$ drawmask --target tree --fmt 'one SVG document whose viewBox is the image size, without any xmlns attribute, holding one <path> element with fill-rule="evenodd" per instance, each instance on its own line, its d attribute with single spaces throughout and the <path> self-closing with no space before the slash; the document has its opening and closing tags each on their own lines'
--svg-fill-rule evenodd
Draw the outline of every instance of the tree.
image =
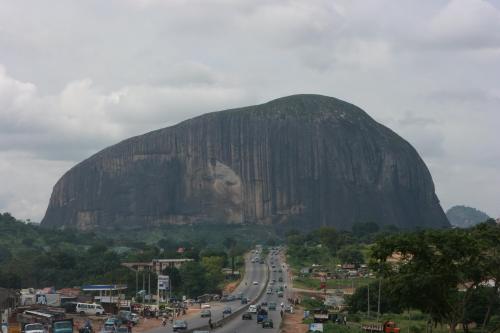
<svg viewBox="0 0 500 333">
<path fill-rule="evenodd" d="M 387 312 L 394 313 L 401 313 L 404 309 L 403 305 L 395 294 L 391 293 L 391 288 L 386 281 L 382 283 L 381 290 L 381 303 L 380 309 L 382 314 Z M 346 299 L 349 311 L 356 312 L 363 312 L 367 311 L 368 303 L 368 299 L 367 295 L 368 291 L 368 286 L 363 286 L 356 289 L 355 293 Z M 376 312 L 378 307 L 377 301 L 378 297 L 379 282 L 372 282 L 369 289 L 370 293 L 370 311 Z"/>
<path fill-rule="evenodd" d="M 185 294 L 191 297 L 196 297 L 205 293 L 207 284 L 206 277 L 206 272 L 203 266 L 198 262 L 187 262 L 181 267 L 180 272 L 183 284 L 182 283 L 182 288 Z"/>
<path fill-rule="evenodd" d="M 228 252 L 228 255 L 231 259 L 231 267 L 232 273 L 234 276 L 235 265 L 235 261 L 234 261 L 236 254 L 236 247 L 237 243 L 235 239 L 231 237 L 226 237 L 223 242 L 224 246 Z"/>
<path fill-rule="evenodd" d="M 371 263 L 381 270 L 392 290 L 405 304 L 408 308 L 412 307 L 429 314 L 433 321 L 448 324 L 451 332 L 455 332 L 456 325 L 464 320 L 467 308 L 474 290 L 485 278 L 484 272 L 481 268 L 481 252 L 476 240 L 471 234 L 459 229 L 453 230 L 432 230 L 409 234 L 387 237 L 378 241 L 372 250 L 374 262 Z M 387 258 L 396 258 L 397 262 L 387 263 Z"/>
<path fill-rule="evenodd" d="M 207 288 L 210 292 L 214 292 L 218 290 L 219 285 L 223 282 L 224 276 L 222 270 L 224 263 L 224 257 L 210 256 L 212 257 L 202 257 L 202 265 L 206 272 Z"/>
<path fill-rule="evenodd" d="M 342 263 L 349 263 L 357 265 L 364 263 L 364 258 L 363 254 L 359 249 L 359 248 L 353 245 L 349 245 L 351 246 L 346 246 L 342 248 L 339 250 L 337 255 L 339 259 L 340 259 Z"/>
</svg>

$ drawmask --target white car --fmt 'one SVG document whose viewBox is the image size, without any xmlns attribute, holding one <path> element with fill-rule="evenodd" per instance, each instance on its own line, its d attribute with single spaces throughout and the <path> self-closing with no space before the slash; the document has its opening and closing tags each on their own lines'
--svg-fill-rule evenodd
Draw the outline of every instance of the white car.
<svg viewBox="0 0 500 333">
<path fill-rule="evenodd" d="M 201 304 L 201 309 L 210 309 L 211 307 L 211 305 L 207 303 L 203 303 L 205 304 Z"/>
<path fill-rule="evenodd" d="M 259 284 L 258 281 L 253 281 L 253 285 L 258 285 Z"/>
<path fill-rule="evenodd" d="M 257 306 L 255 305 L 250 305 L 248 311 L 250 313 L 257 313 Z"/>
</svg>

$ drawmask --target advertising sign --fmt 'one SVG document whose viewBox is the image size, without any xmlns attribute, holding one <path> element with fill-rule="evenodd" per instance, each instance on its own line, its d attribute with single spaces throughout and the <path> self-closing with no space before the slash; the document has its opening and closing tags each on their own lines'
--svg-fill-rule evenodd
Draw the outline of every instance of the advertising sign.
<svg viewBox="0 0 500 333">
<path fill-rule="evenodd" d="M 158 290 L 169 290 L 169 276 L 167 275 L 159 275 L 158 278 Z"/>
<path fill-rule="evenodd" d="M 309 331 L 312 332 L 323 332 L 323 324 L 321 323 L 312 323 L 310 324 L 309 325 Z"/>
</svg>

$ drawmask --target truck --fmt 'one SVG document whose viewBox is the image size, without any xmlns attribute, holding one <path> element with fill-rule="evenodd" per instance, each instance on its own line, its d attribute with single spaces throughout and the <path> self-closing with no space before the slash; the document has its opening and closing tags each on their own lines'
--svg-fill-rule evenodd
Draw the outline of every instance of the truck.
<svg viewBox="0 0 500 333">
<path fill-rule="evenodd" d="M 400 327 L 399 329 L 394 321 L 385 321 L 383 324 L 379 323 L 374 323 L 362 324 L 362 330 L 372 333 L 399 333 L 400 331 Z"/>
</svg>

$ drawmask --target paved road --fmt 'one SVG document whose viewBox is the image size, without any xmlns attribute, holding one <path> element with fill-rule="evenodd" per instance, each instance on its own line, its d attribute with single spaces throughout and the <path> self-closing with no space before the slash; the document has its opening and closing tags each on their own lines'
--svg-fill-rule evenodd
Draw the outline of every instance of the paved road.
<svg viewBox="0 0 500 333">
<path fill-rule="evenodd" d="M 264 283 L 266 279 L 267 269 L 267 264 L 251 263 L 251 256 L 247 254 L 246 259 L 245 277 L 232 294 L 235 295 L 241 292 L 246 297 L 251 298 L 249 304 L 253 302 L 264 286 Z M 234 312 L 235 311 L 243 306 L 240 300 L 222 303 L 218 302 L 211 302 L 212 322 L 215 322 L 223 317 L 222 312 L 225 306 L 230 306 Z M 189 329 L 201 327 L 208 324 L 209 317 L 201 318 L 199 314 L 194 314 L 183 318 L 183 319 L 187 320 Z M 147 333 L 169 333 L 173 331 L 170 323 L 165 327 L 160 327 L 147 331 Z M 252 281 L 257 281 L 259 285 L 254 285 Z"/>
<path fill-rule="evenodd" d="M 281 323 L 280 308 L 280 304 L 283 303 L 287 304 L 288 292 L 288 288 L 285 290 L 285 294 L 283 298 L 278 298 L 276 291 L 269 295 L 266 292 L 258 301 L 258 303 L 264 301 L 277 303 L 277 307 L 276 311 L 268 311 L 269 316 L 273 321 L 274 325 L 274 329 L 263 329 L 261 325 L 256 323 L 256 315 L 253 315 L 253 320 L 242 320 L 240 315 L 227 323 L 222 327 L 212 331 L 212 332 L 223 333 L 237 333 L 270 332 L 278 332 Z M 272 261 L 276 268 L 270 268 L 270 285 L 273 279 L 279 282 L 279 276 L 284 279 L 284 283 L 277 282 L 270 286 L 275 291 L 280 285 L 289 284 L 286 268 L 281 252 L 280 254 L 275 256 L 271 255 L 268 264 Z M 281 268 L 282 273 L 278 272 Z"/>
</svg>

